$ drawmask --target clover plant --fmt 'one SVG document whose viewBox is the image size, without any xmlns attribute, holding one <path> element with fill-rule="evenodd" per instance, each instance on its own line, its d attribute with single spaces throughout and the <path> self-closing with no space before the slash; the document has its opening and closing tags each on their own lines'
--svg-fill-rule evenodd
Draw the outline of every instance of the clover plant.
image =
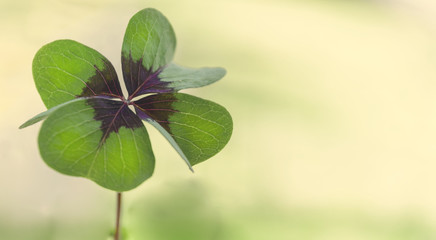
<svg viewBox="0 0 436 240">
<path fill-rule="evenodd" d="M 183 67 L 172 63 L 176 42 L 175 34 L 167 18 L 155 9 L 147 8 L 136 13 L 129 21 L 123 41 L 121 58 L 123 78 L 128 95 L 124 96 L 120 82 L 113 66 L 102 54 L 91 48 L 72 40 L 59 40 L 49 43 L 41 48 L 34 57 L 32 69 L 36 87 L 44 103 L 48 110 L 35 116 L 19 127 L 23 128 L 43 120 L 38 139 L 40 153 L 42 158 L 48 166 L 63 174 L 88 178 L 103 187 L 117 192 L 118 198 L 117 225 L 114 239 L 118 239 L 119 214 L 122 192 L 134 189 L 152 175 L 155 163 L 149 137 L 143 121 L 158 129 L 171 144 L 192 171 L 192 166 L 210 158 L 220 151 L 229 140 L 232 132 L 232 118 L 225 108 L 213 102 L 179 92 L 179 90 L 204 86 L 212 83 L 222 78 L 226 72 L 223 68 L 203 68 L 195 69 Z"/>
</svg>

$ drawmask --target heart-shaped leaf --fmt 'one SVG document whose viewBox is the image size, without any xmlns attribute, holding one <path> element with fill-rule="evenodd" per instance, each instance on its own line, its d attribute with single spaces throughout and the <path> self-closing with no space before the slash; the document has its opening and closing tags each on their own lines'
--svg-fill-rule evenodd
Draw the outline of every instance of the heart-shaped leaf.
<svg viewBox="0 0 436 240">
<path fill-rule="evenodd" d="M 167 139 L 190 166 L 197 164 L 211 157 L 220 151 L 226 144 L 229 140 L 232 132 L 232 120 L 230 115 L 225 108 L 215 103 L 196 97 L 187 94 L 177 93 L 172 94 L 168 93 L 148 96 L 139 100 L 134 103 L 138 116 L 155 126 Z"/>
<path fill-rule="evenodd" d="M 100 96 L 117 97 L 121 97 L 122 93 L 118 78 L 113 66 L 106 58 L 95 50 L 73 40 L 57 40 L 42 47 L 37 53 L 33 61 L 33 75 L 36 87 L 45 105 L 50 108 L 78 97 Z"/>
<path fill-rule="evenodd" d="M 41 127 L 38 141 L 42 158 L 52 168 L 64 174 L 89 178 L 102 186 L 117 191 L 126 191 L 134 188 L 152 175 L 154 167 L 154 158 L 147 132 L 140 119 L 128 108 L 126 104 L 119 101 L 114 101 L 102 98 L 91 98 L 71 102 L 50 114 Z"/>
<path fill-rule="evenodd" d="M 125 33 L 122 49 L 122 64 L 123 74 L 127 90 L 131 99 L 139 95 L 146 93 L 157 92 L 166 85 L 157 79 L 157 76 L 165 65 L 166 66 L 173 58 L 176 44 L 176 38 L 172 27 L 166 18 L 157 10 L 148 8 L 136 13 L 130 20 Z"/>
</svg>

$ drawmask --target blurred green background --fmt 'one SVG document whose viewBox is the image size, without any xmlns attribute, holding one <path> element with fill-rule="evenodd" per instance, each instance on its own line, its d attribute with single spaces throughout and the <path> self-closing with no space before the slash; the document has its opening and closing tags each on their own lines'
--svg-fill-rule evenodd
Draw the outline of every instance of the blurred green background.
<svg viewBox="0 0 436 240">
<path fill-rule="evenodd" d="M 0 4 L 0 77 L 2 93 L 0 97 L 0 157 L 2 164 L 0 171 L 0 239 L 11 240 L 41 239 L 45 240 L 108 239 L 113 227 L 115 212 L 115 194 L 85 179 L 64 176 L 48 168 L 40 158 L 36 141 L 39 125 L 18 131 L 18 126 L 33 115 L 45 110 L 33 83 L 31 65 L 34 54 L 43 45 L 56 39 L 74 39 L 97 50 L 110 59 L 120 75 L 120 51 L 125 28 L 130 17 L 142 8 L 155 7 L 168 17 L 174 28 L 178 39 L 175 62 L 191 67 L 222 66 L 229 72 L 222 81 L 208 87 L 185 91 L 212 100 L 226 107 L 234 117 L 234 134 L 226 148 L 212 159 L 195 167 L 196 174 L 190 173 L 183 161 L 159 133 L 149 127 L 157 163 L 154 176 L 139 187 L 125 194 L 123 225 L 127 240 L 159 239 L 220 240 L 362 240 L 436 240 L 436 2 L 429 0 L 348 0 L 264 0 L 187 0 L 183 1 L 145 0 L 52 0 L 24 1 L 2 0 Z"/>
</svg>

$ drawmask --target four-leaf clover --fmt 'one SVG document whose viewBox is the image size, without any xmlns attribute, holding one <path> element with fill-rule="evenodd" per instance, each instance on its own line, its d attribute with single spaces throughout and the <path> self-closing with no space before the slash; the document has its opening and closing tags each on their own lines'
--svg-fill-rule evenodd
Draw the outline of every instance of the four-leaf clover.
<svg viewBox="0 0 436 240">
<path fill-rule="evenodd" d="M 155 127 L 163 134 L 192 170 L 192 166 L 208 159 L 220 151 L 229 140 L 232 132 L 232 119 L 226 109 L 215 103 L 183 93 L 178 93 L 179 90 L 204 86 L 221 79 L 225 74 L 225 70 L 221 68 L 206 68 L 194 69 L 182 67 L 172 63 L 176 42 L 175 34 L 168 20 L 156 9 L 143 9 L 133 16 L 128 24 L 122 47 L 122 65 L 123 77 L 128 96 L 124 98 L 119 80 L 112 64 L 102 55 L 95 50 L 73 40 L 57 40 L 42 47 L 37 53 L 33 62 L 33 75 L 37 89 L 48 110 L 27 121 L 20 128 L 26 127 L 44 119 L 38 138 L 40 153 L 44 161 L 52 168 L 64 174 L 83 177 L 90 179 L 103 187 L 119 192 L 133 189 L 152 175 L 154 169 L 155 161 L 147 131 L 143 124 L 143 120 Z"/>
</svg>

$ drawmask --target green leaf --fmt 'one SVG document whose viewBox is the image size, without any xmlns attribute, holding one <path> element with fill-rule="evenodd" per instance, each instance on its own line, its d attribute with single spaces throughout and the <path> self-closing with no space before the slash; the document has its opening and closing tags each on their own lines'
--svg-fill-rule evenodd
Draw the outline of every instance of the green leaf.
<svg viewBox="0 0 436 240">
<path fill-rule="evenodd" d="M 159 77 L 162 82 L 168 82 L 167 88 L 171 88 L 175 91 L 188 88 L 195 88 L 205 86 L 213 83 L 219 80 L 225 76 L 226 70 L 223 68 L 218 67 L 214 68 L 200 68 L 196 69 L 183 67 L 175 64 L 169 64 L 159 75 Z"/>
<path fill-rule="evenodd" d="M 135 62 L 141 61 L 142 65 L 145 69 L 155 71 L 159 68 L 164 66 L 172 60 L 174 54 L 176 43 L 175 34 L 171 25 L 165 16 L 155 9 L 149 8 L 140 11 L 131 18 L 128 24 L 125 34 L 122 49 L 122 56 L 127 59 L 130 58 Z"/>
<path fill-rule="evenodd" d="M 64 174 L 84 177 L 90 179 L 103 187 L 116 191 L 126 191 L 136 187 L 152 175 L 154 168 L 154 158 L 149 140 L 148 134 L 140 119 L 122 102 L 99 98 L 90 98 L 72 102 L 53 111 L 42 124 L 38 139 L 40 152 L 43 159 L 50 167 Z"/>
<path fill-rule="evenodd" d="M 36 87 L 46 107 L 50 108 L 78 97 L 82 97 L 102 95 L 121 98 L 122 93 L 116 73 L 111 63 L 102 55 L 95 50 L 73 40 L 57 40 L 44 46 L 37 52 L 33 61 L 33 75 Z"/>
<path fill-rule="evenodd" d="M 175 140 L 175 139 L 170 133 L 170 132 L 165 129 L 158 121 L 153 119 L 149 117 L 144 117 L 146 118 L 142 119 L 146 121 L 158 130 L 167 140 L 173 147 L 182 158 L 188 166 L 189 170 L 190 169 L 193 173 L 194 171 L 191 164 L 189 160 L 186 156 L 183 151 Z"/>
<path fill-rule="evenodd" d="M 52 113 L 56 110 L 62 107 L 71 103 L 72 102 L 79 101 L 84 99 L 86 98 L 77 98 L 70 101 L 63 103 L 51 108 L 50 109 L 35 116 L 30 119 L 24 123 L 18 128 L 21 129 L 25 128 L 45 119 Z"/>
<path fill-rule="evenodd" d="M 154 126 L 158 128 L 173 146 L 176 150 L 187 162 L 188 166 L 197 164 L 210 158 L 220 151 L 227 143 L 231 137 L 233 124 L 231 117 L 227 110 L 223 107 L 213 102 L 209 101 L 186 94 L 178 93 L 161 94 L 151 95 L 134 102 L 134 105 L 137 110 L 137 115 L 142 119 L 149 122 Z"/>
<path fill-rule="evenodd" d="M 124 78 L 129 95 L 134 96 L 145 87 L 144 84 L 148 82 L 165 66 L 173 59 L 176 43 L 175 34 L 171 25 L 168 21 L 165 16 L 155 9 L 147 8 L 136 13 L 130 20 L 125 33 L 122 48 L 122 68 Z"/>
</svg>

